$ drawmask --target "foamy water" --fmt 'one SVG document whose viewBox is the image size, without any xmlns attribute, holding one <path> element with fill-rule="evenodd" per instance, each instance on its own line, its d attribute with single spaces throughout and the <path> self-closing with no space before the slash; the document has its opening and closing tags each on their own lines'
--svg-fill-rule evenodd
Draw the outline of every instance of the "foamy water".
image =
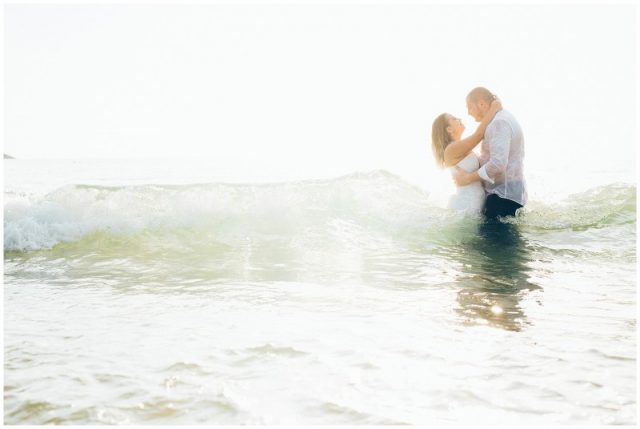
<svg viewBox="0 0 640 429">
<path fill-rule="evenodd" d="M 334 424 L 443 423 L 636 424 L 636 271 L 636 185 L 609 179 L 554 195 L 553 202 L 534 196 L 522 217 L 509 224 L 486 228 L 478 219 L 458 215 L 434 204 L 433 192 L 386 170 L 337 173 L 289 172 L 243 175 L 167 163 L 132 162 L 5 161 L 4 225 L 5 415 L 6 424 Z"/>
</svg>

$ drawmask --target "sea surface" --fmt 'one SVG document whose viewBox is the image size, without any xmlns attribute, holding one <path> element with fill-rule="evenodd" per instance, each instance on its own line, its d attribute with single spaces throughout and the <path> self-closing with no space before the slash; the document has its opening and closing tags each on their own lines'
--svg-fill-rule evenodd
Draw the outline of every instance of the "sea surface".
<svg viewBox="0 0 640 429">
<path fill-rule="evenodd" d="M 530 176 L 531 199 L 525 211 L 509 222 L 486 226 L 478 218 L 453 212 L 434 202 L 437 190 L 403 177 L 401 172 L 374 170 L 316 173 L 296 171 L 238 173 L 239 169 L 211 169 L 205 161 L 4 160 L 4 424 L 408 424 L 455 423 L 478 424 L 636 424 L 636 186 L 631 174 L 588 174 L 551 192 L 548 184 L 567 173 L 558 171 Z"/>
</svg>

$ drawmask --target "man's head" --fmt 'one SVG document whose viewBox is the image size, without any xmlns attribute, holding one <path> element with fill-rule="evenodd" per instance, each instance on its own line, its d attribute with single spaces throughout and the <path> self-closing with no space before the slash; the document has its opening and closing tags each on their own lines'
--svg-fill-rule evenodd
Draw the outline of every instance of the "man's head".
<svg viewBox="0 0 640 429">
<path fill-rule="evenodd" d="M 495 97 L 489 90 L 483 87 L 476 87 L 470 91 L 466 98 L 466 102 L 469 115 L 473 117 L 478 122 L 480 122 L 489 109 L 491 104 Z"/>
</svg>

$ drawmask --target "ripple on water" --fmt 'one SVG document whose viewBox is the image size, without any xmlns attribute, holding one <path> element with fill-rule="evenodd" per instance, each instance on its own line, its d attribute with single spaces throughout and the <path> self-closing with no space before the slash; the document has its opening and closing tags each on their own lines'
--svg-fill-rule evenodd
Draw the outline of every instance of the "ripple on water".
<svg viewBox="0 0 640 429">
<path fill-rule="evenodd" d="M 57 424 L 63 422 L 64 420 L 55 415 L 68 406 L 61 405 L 46 401 L 32 400 L 21 401 L 15 409 L 11 409 L 11 405 L 8 405 L 7 397 L 5 400 L 5 424 L 13 424 L 17 423 L 24 424 Z"/>
<path fill-rule="evenodd" d="M 180 361 L 173 364 L 163 370 L 163 371 L 168 372 L 188 372 L 206 375 L 207 371 L 197 363 L 193 362 Z"/>
<path fill-rule="evenodd" d="M 323 423 L 334 424 L 354 424 L 377 425 L 407 425 L 408 423 L 393 420 L 368 413 L 364 411 L 360 411 L 351 407 L 333 402 L 326 401 L 314 407 L 308 407 L 307 412 L 311 415 L 318 415 L 321 419 Z"/>
<path fill-rule="evenodd" d="M 264 355 L 276 355 L 290 357 L 298 357 L 308 355 L 308 353 L 298 350 L 292 347 L 275 346 L 268 342 L 267 344 L 257 347 L 245 349 L 249 352 Z"/>
</svg>

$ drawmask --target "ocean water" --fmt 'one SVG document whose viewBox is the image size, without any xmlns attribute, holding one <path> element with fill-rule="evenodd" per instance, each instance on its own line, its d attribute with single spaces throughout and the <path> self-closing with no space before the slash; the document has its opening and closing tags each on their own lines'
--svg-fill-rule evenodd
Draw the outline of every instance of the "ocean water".
<svg viewBox="0 0 640 429">
<path fill-rule="evenodd" d="M 418 424 L 443 423 L 526 424 L 636 424 L 636 185 L 627 175 L 591 175 L 542 198 L 553 173 L 531 177 L 531 202 L 516 220 L 487 227 L 478 218 L 461 216 L 435 203 L 437 191 L 386 170 L 331 172 L 288 171 L 250 172 L 169 161 L 4 161 L 4 424 Z"/>
</svg>

